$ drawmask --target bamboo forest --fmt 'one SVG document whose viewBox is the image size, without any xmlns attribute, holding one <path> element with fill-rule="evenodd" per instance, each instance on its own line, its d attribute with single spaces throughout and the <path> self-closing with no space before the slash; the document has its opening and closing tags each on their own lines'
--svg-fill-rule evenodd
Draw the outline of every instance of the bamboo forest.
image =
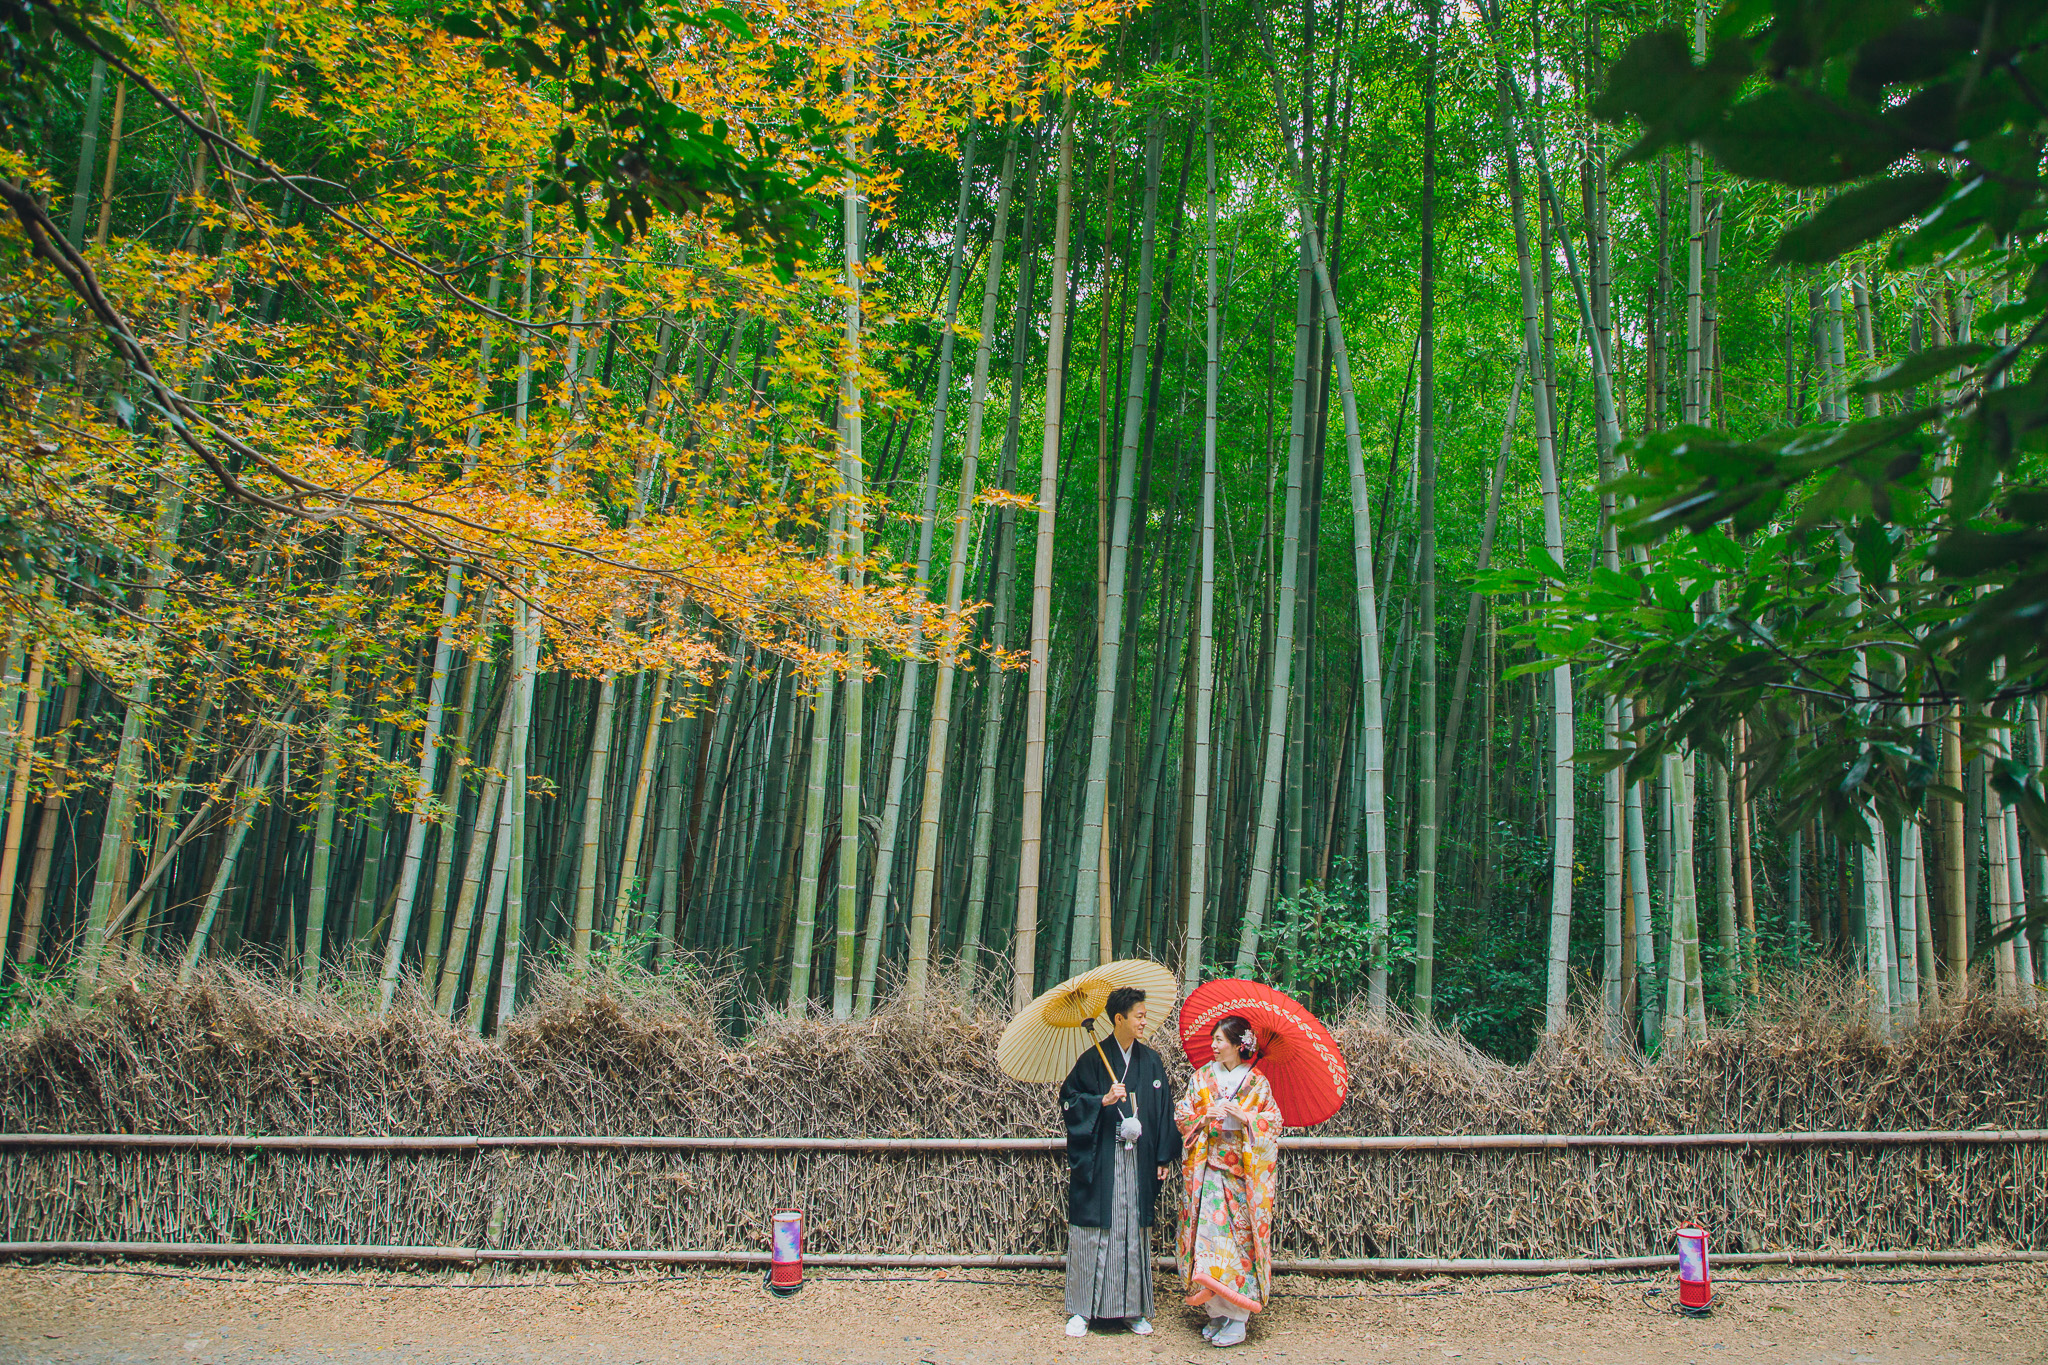
<svg viewBox="0 0 2048 1365">
<path fill-rule="evenodd" d="M 2 0 L 0 359 L 0 943 L 6 1008 L 227 960 L 382 1011 L 401 1001 L 492 1037 L 552 973 L 718 977 L 733 1008 L 851 1018 L 975 992 L 1005 1007 L 1102 961 L 1152 957 L 1184 981 L 1250 976 L 1322 1009 L 1429 1019 L 1512 1061 L 1571 1018 L 1595 1019 L 1615 1048 L 1670 1052 L 1830 971 L 1881 1037 L 1967 992 L 2032 1003 L 2043 982 L 2048 880 L 2048 16 L 1991 0 L 1573 0 L 851 0 L 479 0 Z"/>
</svg>

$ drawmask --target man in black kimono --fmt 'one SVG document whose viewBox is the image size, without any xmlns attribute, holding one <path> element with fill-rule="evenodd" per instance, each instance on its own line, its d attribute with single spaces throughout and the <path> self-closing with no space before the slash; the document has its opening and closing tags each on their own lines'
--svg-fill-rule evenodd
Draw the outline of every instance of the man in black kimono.
<svg viewBox="0 0 2048 1365">
<path fill-rule="evenodd" d="M 1069 1211 L 1070 1244 L 1065 1297 L 1068 1336 L 1086 1336 L 1090 1320 L 1124 1319 L 1137 1334 L 1152 1333 L 1153 1294 L 1150 1236 L 1158 1188 L 1183 1151 L 1163 1059 L 1137 1038 L 1147 1021 L 1144 992 L 1122 987 L 1109 994 L 1106 1011 L 1111 1034 L 1081 1053 L 1061 1090 L 1070 1176 Z"/>
</svg>

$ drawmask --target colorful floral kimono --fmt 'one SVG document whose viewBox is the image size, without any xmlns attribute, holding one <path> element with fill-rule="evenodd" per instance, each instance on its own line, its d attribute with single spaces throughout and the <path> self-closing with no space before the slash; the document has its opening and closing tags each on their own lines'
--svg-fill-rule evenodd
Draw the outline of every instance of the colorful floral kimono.
<svg viewBox="0 0 2048 1365">
<path fill-rule="evenodd" d="M 1175 1113 L 1185 1148 L 1178 1252 L 1191 1306 L 1209 1306 L 1212 1315 L 1240 1319 L 1263 1308 L 1271 1288 L 1271 1237 L 1278 1140 L 1283 1123 L 1267 1079 L 1254 1070 L 1232 1073 L 1214 1062 L 1197 1071 Z M 1209 1114 L 1215 1103 L 1234 1098 L 1251 1116 L 1247 1125 Z"/>
</svg>

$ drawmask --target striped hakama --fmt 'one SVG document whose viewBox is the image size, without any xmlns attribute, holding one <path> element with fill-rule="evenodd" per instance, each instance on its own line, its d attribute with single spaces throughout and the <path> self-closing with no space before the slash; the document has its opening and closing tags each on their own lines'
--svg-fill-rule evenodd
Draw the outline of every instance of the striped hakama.
<svg viewBox="0 0 2048 1365">
<path fill-rule="evenodd" d="M 1151 1316 L 1154 1308 L 1149 1229 L 1140 1225 L 1137 1205 L 1140 1186 L 1136 1147 L 1120 1143 L 1115 1157 L 1110 1226 L 1104 1228 L 1069 1225 L 1069 1252 L 1066 1275 L 1065 1312 L 1091 1319 L 1125 1319 Z"/>
</svg>

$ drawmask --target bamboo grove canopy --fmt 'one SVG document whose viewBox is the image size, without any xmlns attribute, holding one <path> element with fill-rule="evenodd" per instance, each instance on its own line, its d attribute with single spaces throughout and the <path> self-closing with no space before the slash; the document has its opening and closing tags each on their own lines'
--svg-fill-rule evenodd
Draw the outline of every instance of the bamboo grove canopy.
<svg viewBox="0 0 2048 1365">
<path fill-rule="evenodd" d="M 1674 1049 L 1816 963 L 1854 971 L 1875 1030 L 1906 1028 L 1940 991 L 2036 992 L 2048 885 L 2048 529 L 2042 448 L 2040 78 L 2048 19 L 1978 0 L 1680 7 L 1162 3 L 358 5 L 24 1 L 0 8 L 13 79 L 0 99 L 0 257 L 13 324 L 0 367 L 0 953 L 27 990 L 92 992 L 147 961 L 261 960 L 311 994 L 350 982 L 496 1032 L 555 968 L 717 978 L 734 1002 L 860 1016 L 888 998 L 982 991 L 1022 1006 L 1046 983 L 1125 957 L 1274 984 L 1313 1009 L 1407 1010 L 1516 1056 L 1580 1004 L 1637 1047 Z"/>
</svg>

